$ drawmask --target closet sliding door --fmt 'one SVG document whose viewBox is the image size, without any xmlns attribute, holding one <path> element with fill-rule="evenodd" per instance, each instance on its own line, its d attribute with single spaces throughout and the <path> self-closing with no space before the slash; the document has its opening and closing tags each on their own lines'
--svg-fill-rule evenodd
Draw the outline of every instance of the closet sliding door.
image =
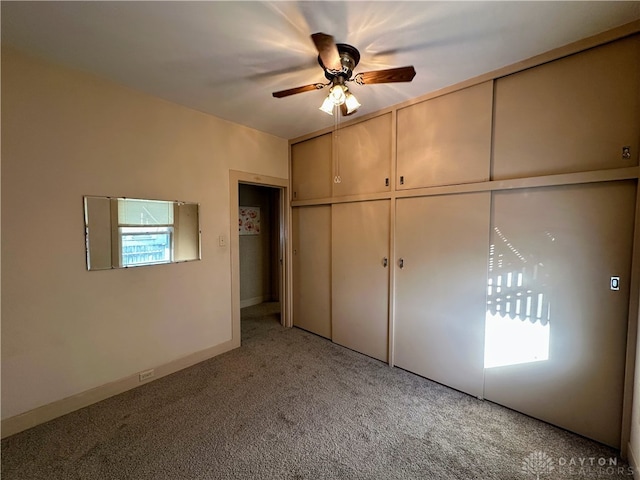
<svg viewBox="0 0 640 480">
<path fill-rule="evenodd" d="M 396 213 L 396 291 L 394 337 L 394 364 L 400 367 L 475 396 L 482 396 L 483 377 L 484 318 L 486 307 L 487 257 L 489 236 L 490 192 L 398 199 Z"/>
<path fill-rule="evenodd" d="M 620 443 L 631 257 L 636 193 L 635 180 L 594 184 L 494 192 L 486 340 L 485 398 L 617 448 Z"/>
<path fill-rule="evenodd" d="M 295 326 L 327 338 L 331 338 L 331 207 L 327 205 L 292 208 L 293 272 L 293 322 Z"/>
<path fill-rule="evenodd" d="M 388 362 L 389 237 L 390 207 L 390 200 L 334 204 L 332 210 L 332 339 L 336 343 L 383 361 Z"/>
</svg>

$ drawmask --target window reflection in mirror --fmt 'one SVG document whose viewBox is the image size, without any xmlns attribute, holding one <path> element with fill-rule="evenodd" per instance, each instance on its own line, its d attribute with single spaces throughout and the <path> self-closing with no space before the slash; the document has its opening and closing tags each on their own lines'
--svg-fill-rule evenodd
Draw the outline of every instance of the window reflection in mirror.
<svg viewBox="0 0 640 480">
<path fill-rule="evenodd" d="M 195 203 L 137 199 L 85 196 L 84 201 L 87 270 L 99 270 L 200 260 L 199 205 Z"/>
</svg>

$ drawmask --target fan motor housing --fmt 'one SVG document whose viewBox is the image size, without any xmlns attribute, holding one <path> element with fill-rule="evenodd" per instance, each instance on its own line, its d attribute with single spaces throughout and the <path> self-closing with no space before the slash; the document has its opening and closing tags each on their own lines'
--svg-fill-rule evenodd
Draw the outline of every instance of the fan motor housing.
<svg viewBox="0 0 640 480">
<path fill-rule="evenodd" d="M 342 70 L 338 72 L 326 68 L 321 59 L 318 55 L 318 62 L 323 69 L 326 77 L 328 80 L 332 81 L 337 77 L 343 77 L 345 81 L 350 79 L 353 71 L 360 61 L 360 52 L 354 47 L 347 44 L 337 43 L 336 45 L 339 54 L 342 67 Z"/>
</svg>

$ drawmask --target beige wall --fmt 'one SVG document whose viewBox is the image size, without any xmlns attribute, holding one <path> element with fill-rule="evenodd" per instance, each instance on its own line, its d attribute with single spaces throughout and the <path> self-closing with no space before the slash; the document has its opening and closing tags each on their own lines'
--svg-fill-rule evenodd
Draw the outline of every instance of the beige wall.
<svg viewBox="0 0 640 480">
<path fill-rule="evenodd" d="M 229 169 L 287 178 L 287 141 L 133 91 L 86 74 L 42 62 L 10 49 L 2 50 L 2 419 L 7 418 L 230 341 L 232 337 L 230 259 L 229 246 L 218 247 L 218 236 L 227 238 L 237 219 L 229 220 Z M 83 194 L 191 201 L 200 203 L 202 238 L 202 261 L 131 269 L 87 272 L 85 261 L 83 215 Z"/>
</svg>

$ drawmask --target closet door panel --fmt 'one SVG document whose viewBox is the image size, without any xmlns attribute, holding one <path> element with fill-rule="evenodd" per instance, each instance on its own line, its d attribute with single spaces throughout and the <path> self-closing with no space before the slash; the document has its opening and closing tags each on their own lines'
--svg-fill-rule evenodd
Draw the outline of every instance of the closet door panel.
<svg viewBox="0 0 640 480">
<path fill-rule="evenodd" d="M 486 308 L 487 257 L 489 236 L 490 192 L 398 199 L 396 215 L 396 287 L 394 337 L 394 363 L 400 367 L 475 396 L 482 396 L 483 370 L 484 320 Z"/>
<path fill-rule="evenodd" d="M 488 297 L 486 344 L 485 398 L 617 448 L 620 441 L 631 257 L 636 193 L 635 180 L 605 183 L 496 192 L 493 199 L 492 252 L 490 271 L 491 286 Z M 611 290 L 611 276 L 620 277 L 619 290 Z"/>
<path fill-rule="evenodd" d="M 335 204 L 332 208 L 332 340 L 337 343 L 383 361 L 388 361 L 388 319 L 389 265 L 385 260 L 389 255 L 389 238 L 390 200 Z"/>
<path fill-rule="evenodd" d="M 489 179 L 490 166 L 493 84 L 491 81 L 425 101 L 399 110 L 397 116 L 397 189 L 405 189 L 485 181 Z"/>
<path fill-rule="evenodd" d="M 338 196 L 385 192 L 390 190 L 392 126 L 390 113 L 354 125 L 338 129 L 334 137 L 337 144 L 336 173 L 340 175 L 342 182 L 333 184 L 333 195 Z"/>
<path fill-rule="evenodd" d="M 633 166 L 638 165 L 638 132 L 640 128 L 640 34 L 629 38 L 601 46 L 496 80 L 493 180 Z M 631 148 L 630 158 L 623 158 L 622 148 L 626 146 Z"/>
<path fill-rule="evenodd" d="M 332 143 L 331 134 L 327 134 L 298 143 L 291 146 L 292 200 L 305 200 L 331 197 L 333 179 L 331 162 L 332 154 Z"/>
<path fill-rule="evenodd" d="M 293 322 L 295 326 L 327 338 L 331 338 L 331 206 L 314 206 L 292 208 L 293 242 Z"/>
</svg>

